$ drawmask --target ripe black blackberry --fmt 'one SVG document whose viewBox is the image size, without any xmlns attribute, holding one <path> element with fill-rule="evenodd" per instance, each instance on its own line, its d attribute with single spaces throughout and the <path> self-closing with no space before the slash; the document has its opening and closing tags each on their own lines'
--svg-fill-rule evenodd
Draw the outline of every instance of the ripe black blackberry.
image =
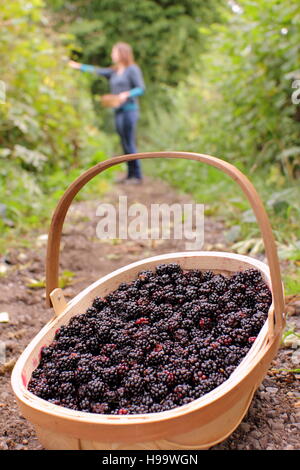
<svg viewBox="0 0 300 470">
<path fill-rule="evenodd" d="M 97 403 L 92 403 L 90 406 L 90 410 L 92 413 L 105 414 L 109 413 L 110 408 L 108 403 L 102 403 L 95 402 Z"/>
<path fill-rule="evenodd" d="M 70 382 L 64 382 L 60 384 L 58 388 L 58 393 L 60 397 L 71 396 L 73 396 L 74 395 L 76 390 L 74 384 Z"/>
<path fill-rule="evenodd" d="M 38 396 L 39 397 L 45 399 L 53 398 L 51 387 L 45 380 L 38 380 L 38 382 L 35 382 L 31 380 L 28 385 L 28 390 L 32 392 Z"/>
<path fill-rule="evenodd" d="M 185 279 L 187 279 L 189 285 L 199 287 L 203 281 L 203 279 L 202 272 L 199 270 L 189 270 L 185 275 Z"/>
<path fill-rule="evenodd" d="M 99 378 L 95 378 L 87 383 L 87 387 L 89 396 L 93 399 L 97 399 L 99 401 L 107 390 L 107 387 L 103 381 Z"/>
<path fill-rule="evenodd" d="M 77 398 L 72 395 L 66 395 L 60 399 L 58 404 L 67 408 L 69 408 L 73 410 L 78 410 L 78 402 Z"/>
<path fill-rule="evenodd" d="M 165 274 L 171 274 L 171 275 L 175 273 L 182 273 L 182 269 L 178 263 L 169 263 L 167 264 L 161 264 L 157 266 L 156 267 L 155 271 L 159 276 Z"/>
<path fill-rule="evenodd" d="M 71 371 L 64 371 L 60 372 L 59 376 L 58 377 L 59 382 L 62 383 L 67 382 L 71 382 L 75 381 L 75 371 L 69 370 Z"/>
<path fill-rule="evenodd" d="M 208 270 L 202 273 L 202 278 L 203 282 L 205 282 L 209 281 L 214 277 L 214 273 L 212 271 Z"/>
<path fill-rule="evenodd" d="M 103 368 L 102 370 L 101 377 L 106 384 L 108 384 L 113 385 L 117 383 L 118 379 L 118 372 L 114 366 L 110 366 L 112 367 Z"/>
<path fill-rule="evenodd" d="M 78 405 L 79 410 L 85 412 L 90 412 L 92 410 L 91 403 L 89 398 L 81 398 L 83 399 L 79 400 Z"/>
<path fill-rule="evenodd" d="M 117 406 L 119 398 L 118 395 L 117 391 L 114 389 L 110 389 L 112 390 L 107 389 L 105 392 L 103 397 L 105 402 L 106 402 L 112 407 L 113 407 Z"/>
<path fill-rule="evenodd" d="M 148 384 L 147 388 L 153 400 L 158 401 L 159 401 L 166 397 L 168 393 L 168 388 L 166 385 L 153 382 L 149 383 L 151 384 Z"/>
<path fill-rule="evenodd" d="M 227 278 L 221 274 L 217 274 L 211 279 L 211 283 L 213 291 L 220 295 L 227 291 L 228 286 L 229 282 Z"/>
<path fill-rule="evenodd" d="M 41 379 L 45 377 L 45 372 L 42 368 L 39 368 L 35 369 L 32 373 L 32 379 Z"/>
<path fill-rule="evenodd" d="M 198 298 L 199 294 L 198 293 L 198 287 L 191 285 L 190 285 L 186 287 L 185 291 L 185 295 L 186 299 L 190 300 L 194 300 Z"/>
<path fill-rule="evenodd" d="M 144 383 L 143 377 L 142 377 L 137 373 L 130 373 L 123 382 L 124 389 L 127 396 L 134 395 L 141 393 L 142 389 L 143 389 Z"/>
<path fill-rule="evenodd" d="M 79 357 L 77 353 L 71 352 L 66 352 L 59 357 L 56 362 L 56 367 L 61 371 L 75 370 L 77 366 L 77 364 Z"/>
<path fill-rule="evenodd" d="M 40 352 L 41 362 L 43 361 L 47 361 L 51 360 L 55 352 L 55 349 L 53 345 L 49 345 L 49 346 L 42 347 Z"/>
<path fill-rule="evenodd" d="M 180 384 L 187 383 L 188 383 L 191 378 L 192 374 L 191 370 L 187 368 L 183 367 L 172 371 L 175 377 L 175 382 Z"/>
<path fill-rule="evenodd" d="M 96 309 L 99 313 L 107 304 L 107 300 L 105 298 L 101 297 L 96 297 L 93 302 L 92 305 L 92 307 Z"/>
<path fill-rule="evenodd" d="M 166 356 L 164 350 L 162 349 L 163 350 L 156 351 L 152 351 L 148 354 L 147 355 L 145 359 L 146 363 L 150 365 L 160 365 L 164 364 L 166 360 Z"/>
<path fill-rule="evenodd" d="M 86 311 L 86 315 L 91 318 L 95 318 L 95 319 L 97 318 L 98 310 L 94 307 L 89 307 Z"/>
<path fill-rule="evenodd" d="M 90 380 L 91 380 L 93 374 L 93 370 L 91 370 L 89 366 L 79 366 L 74 372 L 74 382 L 77 384 L 82 384 L 87 382 Z"/>
</svg>

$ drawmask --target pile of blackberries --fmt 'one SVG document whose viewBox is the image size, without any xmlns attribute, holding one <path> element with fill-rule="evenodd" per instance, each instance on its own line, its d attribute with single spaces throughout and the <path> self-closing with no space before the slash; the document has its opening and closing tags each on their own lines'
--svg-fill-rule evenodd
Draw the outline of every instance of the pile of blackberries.
<svg viewBox="0 0 300 470">
<path fill-rule="evenodd" d="M 105 414 L 135 414 L 165 411 L 188 403 L 204 395 L 223 383 L 232 373 L 250 349 L 267 318 L 272 296 L 259 271 L 252 269 L 226 276 L 208 271 L 202 272 L 196 269 L 185 271 L 176 263 L 157 265 L 154 271 L 142 270 L 132 282 L 121 283 L 117 289 L 106 296 L 95 298 L 91 307 L 84 313 L 72 317 L 67 325 L 62 326 L 56 331 L 53 343 L 41 349 L 41 361 L 33 373 L 27 388 L 34 394 L 52 403 L 75 410 Z"/>
</svg>

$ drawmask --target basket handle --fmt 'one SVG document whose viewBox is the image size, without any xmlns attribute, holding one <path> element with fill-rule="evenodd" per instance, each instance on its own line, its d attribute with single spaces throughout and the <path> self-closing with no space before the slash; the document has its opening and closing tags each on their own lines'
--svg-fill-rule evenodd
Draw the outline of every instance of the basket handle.
<svg viewBox="0 0 300 470">
<path fill-rule="evenodd" d="M 229 163 L 225 161 L 209 155 L 185 152 L 149 152 L 145 153 L 129 154 L 116 157 L 103 161 L 87 170 L 71 184 L 61 198 L 53 215 L 49 231 L 46 262 L 46 299 L 48 307 L 52 305 L 50 295 L 54 289 L 58 288 L 59 258 L 60 243 L 63 224 L 68 209 L 79 190 L 94 177 L 110 167 L 121 163 L 138 159 L 155 158 L 180 158 L 202 162 L 217 168 L 227 174 L 238 183 L 250 203 L 256 217 L 257 222 L 261 232 L 269 267 L 273 296 L 275 315 L 274 335 L 281 331 L 284 324 L 284 297 L 283 288 L 281 280 L 280 268 L 276 246 L 271 226 L 267 214 L 255 188 L 245 175 L 235 167 Z"/>
</svg>

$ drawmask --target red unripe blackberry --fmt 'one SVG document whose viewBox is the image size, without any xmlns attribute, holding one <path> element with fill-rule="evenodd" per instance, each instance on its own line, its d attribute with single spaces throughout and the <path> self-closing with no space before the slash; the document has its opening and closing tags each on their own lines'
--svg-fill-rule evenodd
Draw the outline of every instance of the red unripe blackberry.
<svg viewBox="0 0 300 470">
<path fill-rule="evenodd" d="M 249 337 L 248 340 L 249 343 L 253 343 L 256 339 L 256 337 Z"/>
<path fill-rule="evenodd" d="M 135 324 L 139 325 L 140 324 L 147 324 L 149 323 L 149 319 L 145 317 L 142 317 L 138 319 L 135 322 Z"/>
</svg>

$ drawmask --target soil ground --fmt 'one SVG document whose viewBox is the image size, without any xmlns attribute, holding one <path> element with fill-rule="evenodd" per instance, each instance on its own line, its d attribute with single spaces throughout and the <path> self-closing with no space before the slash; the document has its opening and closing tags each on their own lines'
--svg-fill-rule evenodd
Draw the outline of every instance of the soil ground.
<svg viewBox="0 0 300 470">
<path fill-rule="evenodd" d="M 52 316 L 52 310 L 45 307 L 45 296 L 44 287 L 33 287 L 35 281 L 44 281 L 45 271 L 46 231 L 31 234 L 31 248 L 12 248 L 4 259 L 0 260 L 2 274 L 0 278 L 0 312 L 8 312 L 10 321 L 0 324 L 0 344 L 2 348 L 2 359 L 0 355 L 0 450 L 41 450 L 42 448 L 36 437 L 33 426 L 20 415 L 10 384 L 11 370 L 17 358 L 32 339 Z M 77 202 L 72 205 L 66 219 L 63 233 L 61 249 L 61 272 L 65 281 L 64 294 L 67 300 L 72 298 L 84 288 L 102 276 L 120 267 L 140 259 L 159 254 L 177 251 L 185 251 L 185 240 L 99 240 L 96 235 L 96 227 L 99 219 L 96 215 L 96 207 L 103 202 L 113 203 L 117 208 L 118 198 L 122 194 L 128 196 L 128 204 L 135 202 L 145 204 L 148 208 L 151 203 L 193 203 L 188 196 L 180 194 L 162 181 L 147 179 L 143 186 L 116 186 L 99 200 Z M 300 423 L 299 414 L 299 374 L 287 370 L 299 368 L 299 347 L 292 341 L 291 344 L 280 348 L 264 380 L 256 392 L 250 407 L 242 422 L 230 437 L 212 448 L 212 450 L 299 450 Z M 224 239 L 224 227 L 222 221 L 205 217 L 205 241 L 203 249 L 207 250 L 230 251 Z M 289 309 L 291 316 L 290 321 L 299 327 L 299 310 L 291 305 Z"/>
</svg>

